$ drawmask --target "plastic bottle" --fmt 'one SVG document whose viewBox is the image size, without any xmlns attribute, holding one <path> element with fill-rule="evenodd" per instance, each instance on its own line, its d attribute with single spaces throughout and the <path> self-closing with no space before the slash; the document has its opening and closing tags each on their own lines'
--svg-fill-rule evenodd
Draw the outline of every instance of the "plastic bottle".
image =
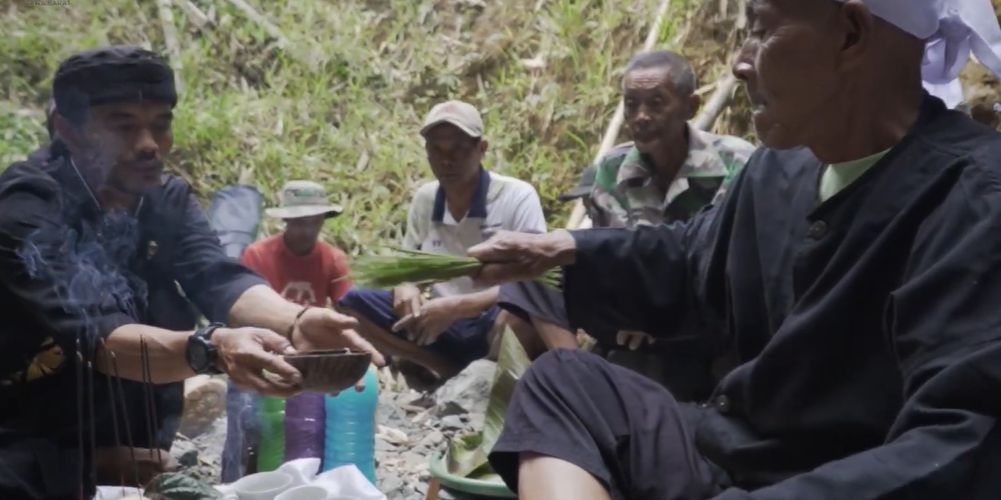
<svg viewBox="0 0 1001 500">
<path fill-rule="evenodd" d="M 286 399 L 284 428 L 285 432 L 285 461 L 289 461 L 304 458 L 323 458 L 325 442 L 325 402 L 323 394 L 314 392 L 305 392 Z"/>
<path fill-rule="evenodd" d="M 326 413 L 325 450 L 323 464 L 324 471 L 348 464 L 354 464 L 372 483 L 376 484 L 374 452 L 376 410 L 378 403 L 378 381 L 375 368 L 371 366 L 364 377 L 365 389 L 360 393 L 353 389 L 344 390 L 337 397 L 325 396 Z"/>
<path fill-rule="evenodd" d="M 284 463 L 285 445 L 285 431 L 284 427 L 285 411 L 285 400 L 280 398 L 262 396 L 259 404 L 260 438 L 259 450 L 257 457 L 257 472 L 273 471 Z"/>
</svg>

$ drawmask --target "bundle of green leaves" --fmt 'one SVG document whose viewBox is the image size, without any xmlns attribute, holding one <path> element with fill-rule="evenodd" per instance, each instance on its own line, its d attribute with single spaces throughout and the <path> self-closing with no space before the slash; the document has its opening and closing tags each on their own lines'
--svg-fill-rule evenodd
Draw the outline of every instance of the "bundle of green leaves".
<svg viewBox="0 0 1001 500">
<path fill-rule="evenodd" d="M 447 281 L 461 277 L 474 277 L 484 264 L 473 257 L 439 254 L 403 249 L 394 249 L 394 254 L 361 256 L 353 260 L 351 278 L 358 285 L 367 287 L 389 289 L 405 283 L 410 283 L 420 286 Z M 554 268 L 535 281 L 556 289 L 561 288 L 562 276 L 560 269 Z"/>
</svg>

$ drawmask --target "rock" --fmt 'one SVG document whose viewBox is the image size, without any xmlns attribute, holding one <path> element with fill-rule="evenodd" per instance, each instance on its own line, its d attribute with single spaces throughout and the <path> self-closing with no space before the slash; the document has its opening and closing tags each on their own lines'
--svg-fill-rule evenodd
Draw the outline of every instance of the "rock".
<svg viewBox="0 0 1001 500">
<path fill-rule="evenodd" d="M 375 443 L 375 452 L 388 452 L 398 450 L 397 446 L 380 439 L 377 439 Z"/>
<path fill-rule="evenodd" d="M 177 459 L 178 464 L 182 466 L 188 467 L 192 467 L 198 465 L 198 458 L 199 454 L 197 449 L 193 449 L 185 452 L 179 457 Z"/>
<path fill-rule="evenodd" d="M 432 408 L 419 413 L 410 419 L 411 424 L 421 424 L 425 422 L 431 415 L 434 409 Z"/>
<path fill-rule="evenodd" d="M 442 418 L 440 422 L 443 429 L 448 430 L 459 430 L 464 428 L 465 424 L 459 416 L 454 415 L 450 415 Z"/>
<path fill-rule="evenodd" d="M 404 483 L 402 479 L 398 476 L 389 476 L 382 479 L 380 486 L 380 490 L 387 493 L 391 492 L 395 492 L 400 489 L 404 487 Z"/>
<path fill-rule="evenodd" d="M 496 363 L 489 360 L 479 360 L 474 362 L 457 375 L 449 380 L 440 388 L 436 391 L 434 397 L 438 407 L 440 408 L 451 402 L 462 408 L 467 412 L 481 414 L 485 412 L 496 368 Z"/>
<path fill-rule="evenodd" d="M 417 398 L 408 402 L 407 405 L 424 409 L 430 408 L 436 405 L 437 402 L 434 396 L 427 394 L 422 394 Z"/>
<path fill-rule="evenodd" d="M 435 412 L 436 416 L 440 417 L 444 417 L 452 415 L 463 415 L 469 413 L 469 411 L 458 403 L 454 401 L 447 401 L 436 407 Z"/>
<path fill-rule="evenodd" d="M 435 430 L 430 432 L 421 440 L 419 444 L 424 447 L 434 449 L 438 447 L 438 445 L 444 441 L 444 435 L 439 431 Z"/>
<path fill-rule="evenodd" d="M 377 425 L 377 431 L 376 438 L 395 445 L 402 445 L 410 443 L 410 438 L 406 433 L 395 428 L 382 425 Z"/>
<path fill-rule="evenodd" d="M 210 430 L 214 422 L 225 413 L 227 385 L 223 380 L 205 375 L 199 375 L 189 379 L 185 382 L 184 395 L 184 408 L 179 431 L 183 435 L 193 439 Z"/>
</svg>

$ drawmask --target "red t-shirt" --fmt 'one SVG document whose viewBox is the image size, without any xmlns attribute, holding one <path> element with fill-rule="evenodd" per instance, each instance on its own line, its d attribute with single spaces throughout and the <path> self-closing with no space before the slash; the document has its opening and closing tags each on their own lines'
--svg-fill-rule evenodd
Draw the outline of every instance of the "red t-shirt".
<svg viewBox="0 0 1001 500">
<path fill-rule="evenodd" d="M 282 233 L 251 244 L 244 252 L 241 261 L 244 265 L 258 273 L 277 291 L 288 300 L 297 304 L 324 307 L 329 306 L 328 299 L 335 303 L 346 294 L 351 285 L 349 280 L 336 281 L 350 273 L 346 255 L 339 249 L 321 241 L 317 242 L 310 254 L 303 256 L 294 255 L 284 244 Z"/>
</svg>

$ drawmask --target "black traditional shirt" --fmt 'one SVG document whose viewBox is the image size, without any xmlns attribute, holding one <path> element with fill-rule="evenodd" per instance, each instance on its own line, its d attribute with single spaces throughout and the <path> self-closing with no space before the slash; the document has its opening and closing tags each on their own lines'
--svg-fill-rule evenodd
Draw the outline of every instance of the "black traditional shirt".
<svg viewBox="0 0 1001 500">
<path fill-rule="evenodd" d="M 721 205 L 703 212 L 688 223 L 626 230 L 596 230 L 574 233 L 578 247 L 576 264 L 565 269 L 568 315 L 575 326 L 593 330 L 611 326 L 673 335 L 692 330 L 726 332 L 715 339 L 720 349 L 735 353 L 742 364 L 724 378 L 694 425 L 700 451 L 729 472 L 737 485 L 718 498 L 806 499 L 997 498 L 1001 492 L 1001 217 L 1001 136 L 929 97 L 913 130 L 879 162 L 847 188 L 818 205 L 817 188 L 823 165 L 807 150 L 758 150 Z"/>
<path fill-rule="evenodd" d="M 124 324 L 145 324 L 178 331 L 193 329 L 197 316 L 192 303 L 210 320 L 225 322 L 231 307 L 246 289 L 265 282 L 225 255 L 187 183 L 168 175 L 160 186 L 147 193 L 135 214 L 104 214 L 67 155 L 49 153 L 9 167 L 0 178 L 0 415 L 0 496 L 58 498 L 76 493 L 79 467 L 77 345 L 79 339 L 84 357 L 90 359 L 97 341 Z M 178 423 L 183 395 L 182 383 L 156 387 L 159 435 L 150 442 L 141 384 L 122 380 L 126 410 L 117 414 L 119 435 L 116 444 L 107 378 L 95 373 L 92 390 L 88 385 L 83 394 L 94 396 L 94 432 L 98 446 L 126 445 L 126 415 L 133 445 L 143 447 L 169 447 Z M 85 442 L 90 443 L 90 399 L 85 398 Z"/>
</svg>

